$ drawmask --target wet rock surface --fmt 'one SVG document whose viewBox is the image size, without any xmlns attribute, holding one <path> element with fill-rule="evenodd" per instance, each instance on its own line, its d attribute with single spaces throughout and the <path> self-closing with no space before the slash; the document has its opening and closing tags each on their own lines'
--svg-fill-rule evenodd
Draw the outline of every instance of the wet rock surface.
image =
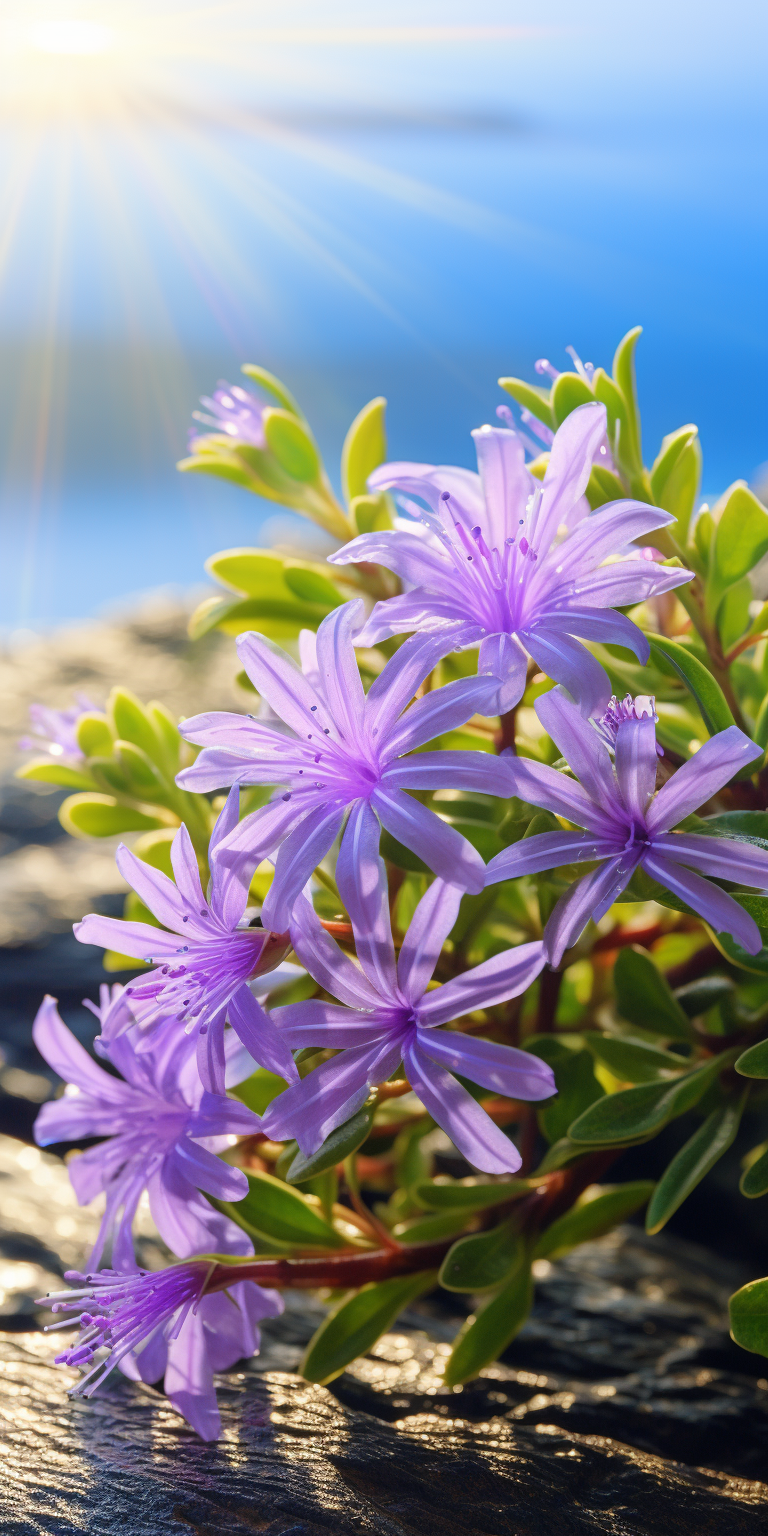
<svg viewBox="0 0 768 1536">
<path fill-rule="evenodd" d="M 162 1394 L 115 1377 L 89 1402 L 67 1399 L 76 1374 L 52 1363 L 59 1343 L 36 1330 L 45 1319 L 32 1298 L 60 1285 L 62 1269 L 83 1263 L 98 1217 L 76 1206 L 62 1160 L 5 1136 L 0 1142 L 0 1448 L 5 1475 L 0 1485 L 0 1530 L 7 1536 L 110 1536 L 120 1530 L 139 1536 L 244 1536 L 255 1531 L 271 1536 L 595 1536 L 751 1536 L 768 1528 L 768 1381 L 754 1374 L 766 1364 L 735 1349 L 724 1326 L 723 1299 L 740 1277 L 699 1248 L 626 1229 L 540 1270 L 533 1318 L 501 1361 L 459 1391 L 444 1388 L 442 1366 L 462 1318 L 433 1297 L 402 1315 L 397 1327 L 327 1389 L 306 1386 L 293 1372 L 324 1309 L 301 1292 L 287 1296 L 286 1313 L 265 1328 L 262 1355 L 219 1378 L 224 1434 L 217 1446 L 203 1445 L 169 1407 Z M 147 1216 L 141 1216 L 141 1261 L 154 1267 L 164 1258 Z"/>
</svg>

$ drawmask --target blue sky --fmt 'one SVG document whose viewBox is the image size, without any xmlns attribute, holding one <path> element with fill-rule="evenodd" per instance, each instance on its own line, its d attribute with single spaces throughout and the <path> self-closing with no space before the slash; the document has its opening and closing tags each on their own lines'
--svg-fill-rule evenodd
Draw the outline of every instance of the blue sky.
<svg viewBox="0 0 768 1536">
<path fill-rule="evenodd" d="M 0 254 L 0 344 L 4 347 L 1 626 L 34 628 L 91 613 L 128 594 L 168 582 L 186 588 L 203 579 L 203 560 L 213 549 L 257 540 L 266 509 L 243 492 L 174 474 L 196 395 L 250 359 L 282 373 L 300 394 L 333 473 L 348 420 L 371 394 L 388 395 L 392 455 L 471 463 L 469 429 L 495 412 L 499 373 L 526 373 L 543 354 L 562 367 L 568 342 L 592 361 L 607 363 L 623 330 L 643 323 L 639 370 L 649 457 L 663 432 L 696 420 L 702 433 L 709 495 L 768 458 L 765 436 L 765 23 L 757 4 L 644 4 L 641 14 L 598 0 L 587 9 L 559 3 L 296 5 L 259 4 L 81 4 L 28 2 L 25 27 L 78 19 L 111 29 L 112 47 L 90 60 L 47 53 L 20 33 L 0 70 L 0 138 L 6 170 L 0 196 L 9 235 Z"/>
</svg>

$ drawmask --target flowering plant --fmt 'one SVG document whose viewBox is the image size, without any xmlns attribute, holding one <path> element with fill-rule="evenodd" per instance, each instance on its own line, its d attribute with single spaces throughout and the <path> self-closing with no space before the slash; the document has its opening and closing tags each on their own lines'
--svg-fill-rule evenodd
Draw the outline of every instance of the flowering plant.
<svg viewBox="0 0 768 1536">
<path fill-rule="evenodd" d="M 106 1208 L 87 1276 L 53 1300 L 54 1310 L 80 1314 L 81 1337 L 60 1358 L 89 1366 L 80 1390 L 90 1393 L 113 1365 L 148 1383 L 163 1380 L 170 1400 L 204 1438 L 220 1432 L 212 1373 L 258 1348 L 258 1320 L 279 1310 L 285 1285 L 341 1294 L 306 1351 L 304 1376 L 327 1383 L 376 1340 L 409 1302 L 437 1285 L 475 1299 L 444 1370 L 456 1387 L 494 1360 L 526 1322 L 538 1265 L 645 1208 L 648 1231 L 658 1232 L 738 1136 L 745 1136 L 741 1189 L 749 1199 L 768 1193 L 764 1089 L 768 1065 L 768 608 L 755 599 L 750 575 L 768 548 L 768 512 L 741 481 L 711 509 L 698 503 L 700 452 L 694 426 L 667 435 L 650 470 L 643 463 L 632 331 L 618 347 L 611 375 L 576 358 L 570 372 L 536 364 L 549 385 L 500 380 L 519 410 L 473 433 L 479 470 L 386 461 L 383 400 L 370 402 L 346 435 L 338 500 L 305 417 L 286 388 L 262 368 L 243 369 L 262 392 L 219 385 L 181 469 L 220 475 L 316 520 L 337 545 L 325 561 L 252 548 L 222 551 L 207 566 L 221 588 L 191 618 L 192 637 L 216 627 L 237 638 L 241 709 L 177 720 L 117 687 L 105 704 L 33 710 L 33 732 L 46 751 L 19 772 L 69 788 L 61 819 L 73 836 L 133 835 L 116 857 L 130 889 L 122 921 L 90 914 L 74 930 L 124 979 L 101 993 L 95 1062 L 45 999 L 34 1026 L 37 1047 L 68 1086 L 37 1118 L 40 1144 L 100 1140 L 68 1164 L 79 1201 L 105 1192 Z M 732 1299 L 734 1337 L 768 1355 L 767 1281 L 757 1280 Z M 131 1225 L 144 1190 L 159 1232 L 178 1262 L 149 1275 L 136 1266 Z M 665 1131 L 668 1163 L 654 1182 L 654 1154 L 634 1152 Z"/>
</svg>

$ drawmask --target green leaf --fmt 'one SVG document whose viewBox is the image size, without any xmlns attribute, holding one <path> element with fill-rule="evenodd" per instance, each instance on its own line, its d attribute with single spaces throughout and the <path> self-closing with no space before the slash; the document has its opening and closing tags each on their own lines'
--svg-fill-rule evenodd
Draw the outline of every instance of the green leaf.
<svg viewBox="0 0 768 1536">
<path fill-rule="evenodd" d="M 725 957 L 745 970 L 761 975 L 768 975 L 768 897 L 750 893 L 732 892 L 733 898 L 755 921 L 760 931 L 763 943 L 761 950 L 756 954 L 751 954 L 726 933 L 717 933 L 710 928 L 710 932 L 715 943 Z"/>
<path fill-rule="evenodd" d="M 707 609 L 709 617 L 714 618 L 724 591 L 750 572 L 768 550 L 768 513 L 758 499 L 743 481 L 737 481 L 725 494 L 715 511 L 716 525 L 713 549 L 711 553 L 709 582 L 707 588 Z"/>
<path fill-rule="evenodd" d="M 717 681 L 704 665 L 685 647 L 679 642 L 657 635 L 649 638 L 652 660 L 658 664 L 660 659 L 666 660 L 684 683 L 696 701 L 710 736 L 719 733 L 735 723 L 726 699 Z"/>
<path fill-rule="evenodd" d="M 731 1335 L 735 1342 L 749 1351 L 768 1356 L 768 1279 L 759 1279 L 745 1285 L 730 1298 L 729 1308 L 731 1329 Z"/>
<path fill-rule="evenodd" d="M 284 579 L 286 585 L 293 595 L 303 601 L 326 607 L 329 611 L 343 603 L 344 599 L 331 581 L 319 572 L 298 566 L 286 566 L 284 570 Z"/>
<path fill-rule="evenodd" d="M 744 635 L 749 625 L 749 610 L 753 595 L 752 585 L 749 578 L 745 577 L 726 592 L 719 606 L 717 618 L 717 626 L 723 651 L 727 653 Z"/>
<path fill-rule="evenodd" d="M 557 1097 L 547 1102 L 538 1112 L 539 1123 L 544 1135 L 553 1143 L 565 1136 L 571 1123 L 591 1105 L 604 1096 L 604 1089 L 595 1076 L 592 1056 L 585 1048 L 573 1049 L 561 1038 L 548 1035 L 529 1037 L 526 1041 L 526 1049 L 548 1063 L 553 1068 L 557 1089 Z"/>
<path fill-rule="evenodd" d="M 630 330 L 620 342 L 613 359 L 613 378 L 625 402 L 626 418 L 619 444 L 619 455 L 639 474 L 642 470 L 642 458 L 640 417 L 637 396 L 634 353 L 643 328 L 638 326 Z"/>
<path fill-rule="evenodd" d="M 320 479 L 321 461 L 315 444 L 308 430 L 292 412 L 277 408 L 268 408 L 263 412 L 262 425 L 267 446 L 278 462 L 282 470 L 293 479 L 302 483 L 311 483 Z"/>
<path fill-rule="evenodd" d="M 696 439 L 698 430 L 695 425 L 689 424 L 668 435 L 663 438 L 661 449 L 650 471 L 650 484 L 655 504 L 668 510 L 664 497 L 669 480 L 686 448 Z"/>
<path fill-rule="evenodd" d="M 505 1282 L 520 1260 L 520 1252 L 523 1240 L 511 1222 L 504 1222 L 498 1226 L 487 1231 L 459 1239 L 449 1251 L 440 1270 L 439 1281 L 445 1289 L 458 1292 L 481 1292 L 495 1287 Z"/>
<path fill-rule="evenodd" d="M 697 819 L 695 826 L 690 829 L 719 837 L 731 838 L 741 842 L 746 841 L 764 849 L 768 849 L 768 812 L 737 810 Z"/>
<path fill-rule="evenodd" d="M 58 761 L 54 758 L 46 757 L 29 762 L 16 770 L 14 776 L 20 779 L 53 784 L 70 789 L 89 790 L 94 789 L 94 780 L 89 774 Z"/>
<path fill-rule="evenodd" d="M 654 1185 L 652 1181 L 638 1181 L 620 1185 L 603 1188 L 598 1195 L 581 1201 L 554 1222 L 541 1234 L 534 1251 L 534 1257 L 560 1256 L 583 1242 L 594 1240 L 604 1235 L 645 1205 L 653 1193 Z"/>
<path fill-rule="evenodd" d="M 614 967 L 614 981 L 617 1010 L 620 1016 L 637 1027 L 673 1039 L 692 1040 L 693 1032 L 688 1017 L 675 998 L 666 980 L 646 952 L 635 946 L 629 946 L 621 950 Z"/>
<path fill-rule="evenodd" d="M 80 749 L 86 757 L 111 755 L 113 737 L 108 721 L 104 715 L 98 712 L 87 712 L 80 716 L 76 728 L 76 738 Z"/>
<path fill-rule="evenodd" d="M 602 1035 L 590 1030 L 584 1037 L 588 1048 L 596 1059 L 605 1065 L 619 1080 L 635 1084 L 657 1081 L 661 1072 L 678 1070 L 689 1065 L 685 1059 L 652 1046 L 641 1040 Z"/>
<path fill-rule="evenodd" d="M 556 422 L 550 403 L 550 393 L 548 389 L 529 384 L 525 381 L 512 377 L 503 377 L 498 380 L 499 386 L 512 396 L 520 406 L 529 411 L 540 421 L 552 430 L 556 430 Z"/>
<path fill-rule="evenodd" d="M 284 583 L 285 562 L 275 555 L 255 549 L 243 547 L 221 551 L 205 561 L 205 568 L 212 577 L 233 590 L 252 597 L 289 596 Z"/>
<path fill-rule="evenodd" d="M 443 1178 L 437 1180 L 418 1183 L 413 1186 L 412 1193 L 421 1205 L 437 1210 L 458 1209 L 469 1212 L 485 1209 L 523 1195 L 535 1186 L 528 1179 L 512 1179 L 497 1183 L 483 1183 L 473 1178 L 454 1180 Z"/>
<path fill-rule="evenodd" d="M 233 1095 L 257 1114 L 263 1115 L 268 1105 L 288 1086 L 284 1079 L 264 1068 L 258 1068 L 250 1077 L 230 1090 Z"/>
<path fill-rule="evenodd" d="M 721 976 L 707 976 L 687 984 L 676 990 L 675 996 L 689 1018 L 695 1018 L 706 1013 L 733 992 L 733 983 L 729 978 Z"/>
<path fill-rule="evenodd" d="M 131 691 L 125 688 L 113 688 L 107 703 L 107 710 L 116 737 L 128 742 L 142 749 L 150 760 L 155 761 L 157 757 L 159 746 L 157 734 L 141 702 Z"/>
<path fill-rule="evenodd" d="M 219 599 L 207 600 L 195 610 L 189 624 L 189 632 L 192 639 L 200 638 L 214 628 L 219 628 L 226 634 L 237 636 L 247 630 L 254 629 L 276 640 L 296 638 L 302 628 L 316 629 L 329 610 L 325 604 L 306 603 L 291 596 L 285 599 L 277 598 L 249 598 L 233 602 Z"/>
<path fill-rule="evenodd" d="M 380 849 L 382 857 L 399 868 L 410 872 L 429 873 L 428 867 L 416 854 L 400 843 L 386 830 L 382 830 Z"/>
<path fill-rule="evenodd" d="M 59 819 L 65 831 L 76 837 L 110 837 L 129 831 L 148 831 L 168 825 L 168 818 L 146 814 L 132 807 L 121 805 L 111 796 L 91 793 L 71 795 L 62 805 L 59 811 Z"/>
<path fill-rule="evenodd" d="M 454 1210 L 437 1213 L 433 1212 L 427 1215 L 420 1214 L 415 1217 L 398 1222 L 392 1229 L 392 1235 L 403 1244 L 417 1244 L 440 1241 L 453 1236 L 464 1229 L 467 1225 L 468 1217 L 466 1213 Z"/>
<path fill-rule="evenodd" d="M 463 1326 L 446 1365 L 444 1378 L 446 1386 L 453 1387 L 477 1375 L 482 1368 L 497 1358 L 520 1330 L 529 1315 L 533 1291 L 529 1260 L 521 1246 L 519 1267 L 500 1292 Z"/>
<path fill-rule="evenodd" d="M 712 1112 L 671 1161 L 658 1183 L 650 1202 L 646 1217 L 646 1229 L 651 1235 L 658 1232 L 731 1145 L 737 1133 L 746 1097 L 746 1091 L 737 1099 L 733 1099 Z"/>
<path fill-rule="evenodd" d="M 308 1156 L 298 1152 L 285 1175 L 289 1184 L 300 1184 L 341 1163 L 361 1146 L 370 1134 L 377 1105 L 374 1097 L 348 1120 L 334 1130 L 316 1152 Z"/>
<path fill-rule="evenodd" d="M 146 752 L 132 742 L 118 739 L 114 745 L 114 756 L 127 781 L 131 794 L 140 800 L 155 801 L 164 801 L 168 795 L 168 787 L 164 783 Z"/>
<path fill-rule="evenodd" d="M 421 1294 L 433 1288 L 436 1277 L 434 1270 L 365 1285 L 357 1293 L 346 1299 L 326 1318 L 311 1340 L 301 1365 L 301 1374 L 305 1380 L 323 1385 L 337 1377 L 351 1361 L 368 1352 L 382 1334 L 392 1327 L 400 1313 Z"/>
<path fill-rule="evenodd" d="M 303 414 L 294 397 L 284 384 L 273 374 L 260 366 L 251 364 L 242 364 L 241 372 L 258 383 L 270 393 L 288 411 L 297 417 L 303 420 Z"/>
<path fill-rule="evenodd" d="M 759 1147 L 753 1151 L 753 1159 L 742 1175 L 739 1187 L 742 1194 L 747 1198 L 759 1198 L 768 1192 L 768 1146 L 762 1152 Z M 754 1157 L 755 1150 L 759 1155 Z"/>
<path fill-rule="evenodd" d="M 171 846 L 178 828 L 164 828 L 164 829 L 147 833 L 136 841 L 132 847 L 132 852 L 152 867 L 167 875 L 171 879 L 175 879 L 171 861 Z"/>
<path fill-rule="evenodd" d="M 600 465 L 593 465 L 585 494 L 592 510 L 596 510 L 608 502 L 620 499 L 625 495 L 625 487 L 619 476 Z"/>
<path fill-rule="evenodd" d="M 342 490 L 346 501 L 349 505 L 355 497 L 367 495 L 367 478 L 387 458 L 387 443 L 385 426 L 386 398 L 377 396 L 361 410 L 350 426 L 343 445 L 341 461 L 341 476 Z"/>
<path fill-rule="evenodd" d="M 623 396 L 612 378 L 601 368 L 597 368 L 593 376 L 592 383 L 595 398 L 606 406 L 609 440 L 615 444 L 617 423 L 619 426 L 619 442 L 623 442 L 627 435 L 627 408 Z"/>
<path fill-rule="evenodd" d="M 735 1070 L 741 1075 L 748 1078 L 763 1079 L 768 1078 L 768 1038 L 752 1046 L 741 1054 L 735 1062 Z"/>
<path fill-rule="evenodd" d="M 394 524 L 390 510 L 390 500 L 384 492 L 379 494 L 361 495 L 352 498 L 349 510 L 350 519 L 358 534 L 391 530 Z"/>
<path fill-rule="evenodd" d="M 702 452 L 699 440 L 696 436 L 683 451 L 673 468 L 660 495 L 659 503 L 677 519 L 678 529 L 674 530 L 678 543 L 685 544 L 689 536 L 690 521 L 698 498 L 702 467 Z"/>
<path fill-rule="evenodd" d="M 595 1145 L 619 1145 L 643 1139 L 652 1135 L 667 1123 L 693 1107 L 725 1064 L 726 1054 L 713 1059 L 674 1082 L 639 1085 L 604 1097 L 583 1113 L 569 1129 L 569 1137 L 576 1143 Z"/>
<path fill-rule="evenodd" d="M 571 412 L 582 404 L 595 403 L 595 396 L 586 381 L 578 373 L 563 372 L 554 380 L 550 393 L 550 406 L 558 428 Z"/>
<path fill-rule="evenodd" d="M 235 1203 L 221 1203 L 220 1208 L 247 1231 L 261 1234 L 285 1245 L 320 1248 L 338 1247 L 345 1241 L 317 1212 L 298 1191 L 292 1189 L 280 1179 L 265 1173 L 247 1173 L 249 1190 L 244 1199 Z"/>
</svg>

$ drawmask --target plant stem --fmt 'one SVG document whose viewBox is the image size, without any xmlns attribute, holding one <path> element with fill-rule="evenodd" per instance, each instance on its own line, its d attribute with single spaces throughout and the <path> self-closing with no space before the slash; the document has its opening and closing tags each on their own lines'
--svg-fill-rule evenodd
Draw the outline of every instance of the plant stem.
<svg viewBox="0 0 768 1536">
<path fill-rule="evenodd" d="M 494 742 L 497 754 L 508 748 L 516 754 L 515 737 L 515 726 L 517 706 L 500 716 L 500 727 L 495 736 Z"/>
<path fill-rule="evenodd" d="M 563 980 L 563 972 L 546 967 L 541 974 L 539 985 L 539 998 L 536 1033 L 553 1033 L 555 1029 L 555 1021 L 558 1003 Z"/>
</svg>

